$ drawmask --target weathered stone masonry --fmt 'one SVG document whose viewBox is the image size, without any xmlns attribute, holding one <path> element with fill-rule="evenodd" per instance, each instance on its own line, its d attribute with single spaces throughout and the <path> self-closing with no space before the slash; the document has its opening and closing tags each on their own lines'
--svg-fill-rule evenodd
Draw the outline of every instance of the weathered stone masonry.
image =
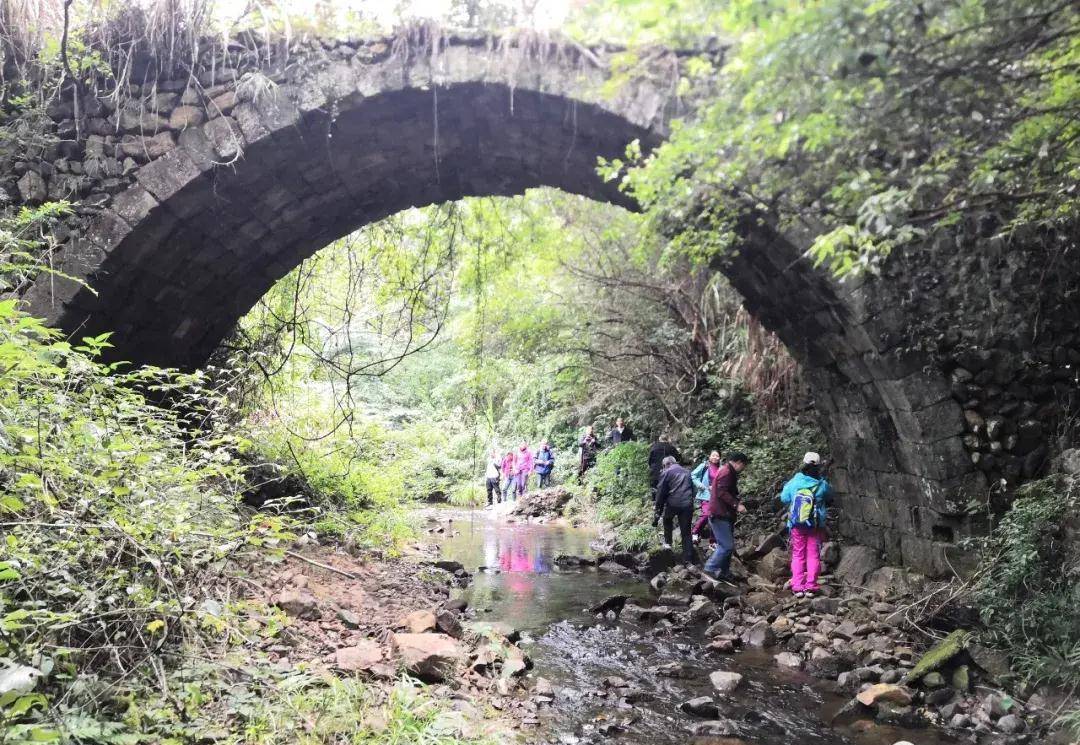
<svg viewBox="0 0 1080 745">
<path fill-rule="evenodd" d="M 275 281 L 331 240 L 401 209 L 477 195 L 510 195 L 543 184 L 633 208 L 623 194 L 595 174 L 596 157 L 618 157 L 633 138 L 652 148 L 662 140 L 671 117 L 682 113 L 673 92 L 675 57 L 659 58 L 656 73 L 606 96 L 606 50 L 476 38 L 430 37 L 305 44 L 277 57 L 236 52 L 229 67 L 209 60 L 190 77 L 159 77 L 134 86 L 118 111 L 113 98 L 85 98 L 77 108 L 66 99 L 51 109 L 60 142 L 16 161 L 2 185 L 26 204 L 68 197 L 79 215 L 58 257 L 60 270 L 91 282 L 98 296 L 59 278 L 38 282 L 26 296 L 32 311 L 75 333 L 114 331 L 118 352 L 126 359 L 187 367 L 201 365 L 233 325 Z M 1037 236 L 1024 246 L 995 246 L 975 227 L 955 245 L 934 245 L 889 259 L 882 277 L 838 284 L 801 259 L 801 247 L 760 225 L 752 225 L 743 248 L 720 266 L 766 326 L 776 331 L 807 369 L 834 457 L 844 532 L 897 560 L 934 574 L 947 570 L 946 553 L 958 537 L 981 527 L 966 508 L 971 501 L 985 501 L 1004 478 L 1009 486 L 1038 473 L 1077 398 L 1076 367 L 1080 353 L 1075 247 Z"/>
</svg>

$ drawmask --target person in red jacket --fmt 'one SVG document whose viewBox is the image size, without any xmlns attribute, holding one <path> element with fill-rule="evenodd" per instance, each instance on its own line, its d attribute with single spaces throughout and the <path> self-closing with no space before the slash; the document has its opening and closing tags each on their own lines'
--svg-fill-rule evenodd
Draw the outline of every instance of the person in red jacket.
<svg viewBox="0 0 1080 745">
<path fill-rule="evenodd" d="M 748 464 L 749 458 L 740 451 L 728 454 L 727 463 L 722 466 L 710 486 L 709 513 L 709 524 L 716 544 L 716 548 L 705 564 L 704 571 L 707 575 L 719 579 L 730 580 L 729 572 L 731 557 L 734 551 L 734 541 L 733 526 L 737 514 L 746 513 L 746 508 L 742 505 L 739 495 L 738 484 L 739 474 Z"/>
</svg>

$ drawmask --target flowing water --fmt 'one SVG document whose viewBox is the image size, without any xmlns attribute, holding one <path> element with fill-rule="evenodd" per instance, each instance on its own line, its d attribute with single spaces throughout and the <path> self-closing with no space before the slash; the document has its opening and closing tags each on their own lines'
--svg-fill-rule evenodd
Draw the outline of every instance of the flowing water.
<svg viewBox="0 0 1080 745">
<path fill-rule="evenodd" d="M 553 561 L 560 554 L 591 556 L 591 532 L 561 526 L 499 523 L 488 511 L 439 511 L 438 521 L 450 525 L 440 540 L 440 558 L 459 561 L 475 575 L 465 594 L 478 620 L 507 622 L 524 633 L 523 647 L 534 660 L 534 673 L 551 681 L 556 691 L 554 703 L 539 710 L 541 741 L 556 743 L 685 743 L 692 739 L 691 728 L 701 720 L 677 710 L 680 703 L 696 696 L 714 695 L 707 676 L 716 669 L 738 672 L 744 676 L 743 685 L 728 699 L 716 696 L 722 715 L 737 724 L 737 736 L 752 745 L 886 745 L 905 740 L 918 745 L 942 745 L 959 741 L 943 732 L 929 729 L 913 731 L 861 722 L 850 727 L 830 728 L 826 723 L 848 698 L 832 691 L 832 683 L 776 666 L 769 651 L 747 650 L 733 656 L 705 650 L 702 630 L 666 631 L 602 620 L 586 609 L 619 592 L 646 606 L 654 602 L 647 584 L 639 578 L 603 574 L 591 569 L 560 569 Z M 605 696 L 604 679 L 615 675 L 629 682 L 635 692 L 628 700 Z M 687 674 L 677 679 L 659 676 L 651 668 L 670 662 L 684 663 Z"/>
</svg>

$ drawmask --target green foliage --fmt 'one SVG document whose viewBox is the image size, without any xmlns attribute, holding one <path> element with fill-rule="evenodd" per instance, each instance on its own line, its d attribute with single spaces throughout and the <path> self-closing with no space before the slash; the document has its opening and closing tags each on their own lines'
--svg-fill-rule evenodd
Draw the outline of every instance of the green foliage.
<svg viewBox="0 0 1080 745">
<path fill-rule="evenodd" d="M 813 258 L 839 274 L 875 266 L 890 250 L 986 216 L 1004 238 L 1031 228 L 1068 231 L 1080 215 L 1078 131 L 1080 37 L 1075 32 L 1079 11 L 1074 4 L 1045 0 L 990 0 L 975 2 L 876 0 L 781 3 L 740 0 L 703 18 L 700 34 L 715 33 L 735 41 L 701 117 L 676 128 L 670 140 L 640 168 L 626 173 L 624 185 L 648 208 L 651 226 L 672 237 L 671 249 L 697 255 L 722 252 L 737 243 L 736 226 L 751 211 L 793 232 L 814 224 Z M 611 0 L 607 8 L 646 7 L 657 16 L 673 4 L 662 0 L 628 3 Z"/>
<path fill-rule="evenodd" d="M 990 536 L 977 542 L 981 562 L 974 578 L 975 598 L 986 627 L 985 633 L 991 643 L 1010 651 L 1017 670 L 1029 679 L 1071 686 L 1080 685 L 1080 620 L 1074 610 L 1080 605 L 1080 551 L 1077 540 L 1080 528 L 1076 515 L 1080 513 L 1080 479 L 1056 475 L 1024 486 L 1017 499 Z"/>
<path fill-rule="evenodd" d="M 605 450 L 598 454 L 595 465 L 586 475 L 586 498 L 593 502 L 598 520 L 612 528 L 617 547 L 626 550 L 636 550 L 645 548 L 656 542 L 656 531 L 651 525 L 652 509 L 649 499 L 648 443 L 634 441 L 620 444 Z"/>
</svg>

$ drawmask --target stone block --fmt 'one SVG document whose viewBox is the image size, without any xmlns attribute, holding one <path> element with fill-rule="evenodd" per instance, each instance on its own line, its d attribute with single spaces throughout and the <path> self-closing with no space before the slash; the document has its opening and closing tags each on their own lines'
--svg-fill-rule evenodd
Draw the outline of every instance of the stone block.
<svg viewBox="0 0 1080 745">
<path fill-rule="evenodd" d="M 956 402 L 951 398 L 915 411 L 900 409 L 893 409 L 890 414 L 898 435 L 905 440 L 921 443 L 933 443 L 949 437 L 959 437 L 965 429 L 965 421 Z"/>
<path fill-rule="evenodd" d="M 233 111 L 232 116 L 237 123 L 247 143 L 253 143 L 270 134 L 263 123 L 261 113 L 252 102 L 238 104 Z"/>
<path fill-rule="evenodd" d="M 150 193 L 137 184 L 114 196 L 111 206 L 114 212 L 130 226 L 135 226 L 141 221 L 159 204 Z"/>
<path fill-rule="evenodd" d="M 235 121 L 226 115 L 209 120 L 202 128 L 204 133 L 219 157 L 225 161 L 232 161 L 239 157 L 243 150 L 245 143 L 242 133 Z"/>
<path fill-rule="evenodd" d="M 163 203 L 203 172 L 195 163 L 185 149 L 175 149 L 139 169 L 136 177 L 140 185 Z"/>
</svg>

